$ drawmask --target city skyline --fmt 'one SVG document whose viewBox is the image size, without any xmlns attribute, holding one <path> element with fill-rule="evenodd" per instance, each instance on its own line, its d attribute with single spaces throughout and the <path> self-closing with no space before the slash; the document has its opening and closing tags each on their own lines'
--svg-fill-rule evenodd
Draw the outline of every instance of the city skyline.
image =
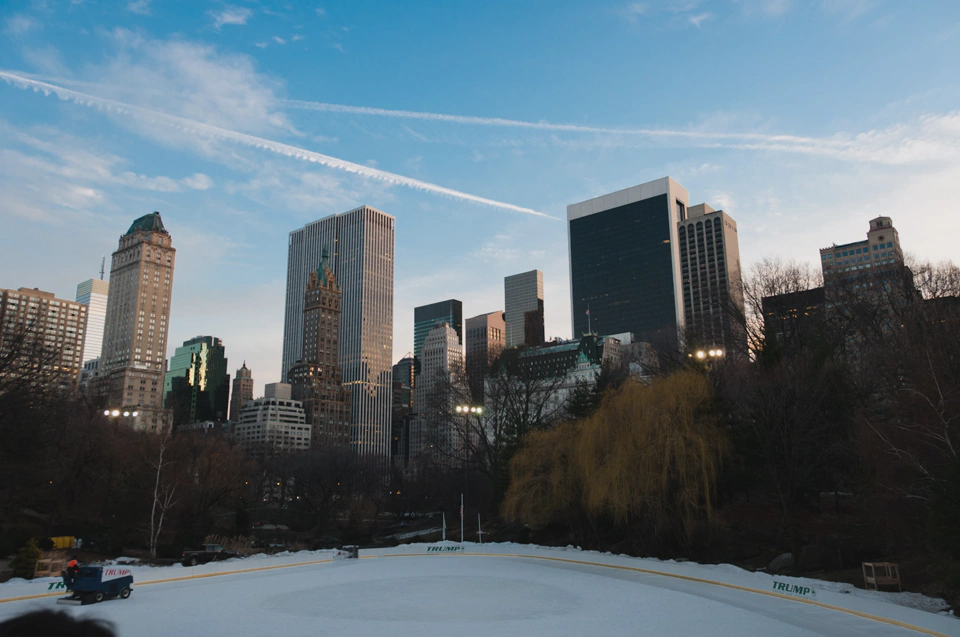
<svg viewBox="0 0 960 637">
<path fill-rule="evenodd" d="M 956 102 L 960 93 L 950 61 L 960 55 L 960 40 L 951 26 L 960 16 L 960 6 L 934 2 L 917 8 L 882 0 L 856 3 L 700 2 L 573 4 L 551 11 L 548 25 L 535 7 L 477 6 L 468 25 L 449 10 L 412 5 L 387 11 L 391 26 L 363 6 L 249 6 L 226 21 L 224 5 L 139 3 L 113 11 L 97 3 L 29 5 L 0 9 L 1 95 L 0 216 L 9 230 L 1 240 L 6 288 L 35 287 L 72 299 L 77 281 L 98 277 L 100 260 L 132 217 L 158 209 L 178 241 L 180 264 L 165 358 L 174 355 L 172 346 L 200 333 L 218 333 L 233 355 L 257 371 L 255 395 L 280 378 L 285 254 L 289 230 L 366 203 L 398 218 L 393 363 L 412 349 L 413 308 L 445 298 L 462 299 L 466 317 L 502 307 L 502 277 L 536 268 L 544 272 L 546 337 L 571 337 L 565 223 L 565 206 L 670 174 L 703 201 L 737 220 L 744 269 L 771 255 L 814 263 L 832 237 L 860 236 L 866 220 L 891 214 L 910 253 L 934 260 L 959 258 L 952 237 L 960 231 L 960 220 L 950 215 L 902 214 L 921 202 L 929 210 L 947 210 L 960 192 Z M 646 99 L 652 86 L 672 87 L 658 100 Z M 49 253 L 39 262 L 30 253 L 39 244 Z M 517 38 L 493 37 L 505 28 Z"/>
</svg>

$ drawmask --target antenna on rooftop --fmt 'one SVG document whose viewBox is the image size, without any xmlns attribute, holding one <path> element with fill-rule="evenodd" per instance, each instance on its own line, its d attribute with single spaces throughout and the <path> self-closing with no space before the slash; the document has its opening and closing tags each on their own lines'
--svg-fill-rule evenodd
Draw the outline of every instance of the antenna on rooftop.
<svg viewBox="0 0 960 637">
<path fill-rule="evenodd" d="M 100 280 L 104 280 L 105 268 L 105 256 L 102 257 L 102 258 L 100 274 Z"/>
</svg>

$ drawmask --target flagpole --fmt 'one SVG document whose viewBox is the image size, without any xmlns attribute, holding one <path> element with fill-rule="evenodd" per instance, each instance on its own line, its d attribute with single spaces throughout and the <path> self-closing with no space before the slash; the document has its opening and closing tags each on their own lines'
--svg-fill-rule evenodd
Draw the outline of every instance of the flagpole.
<svg viewBox="0 0 960 637">
<path fill-rule="evenodd" d="M 445 517 L 445 513 L 442 513 L 442 541 L 446 541 L 446 528 Z"/>
<path fill-rule="evenodd" d="M 482 531 L 480 514 L 478 512 L 478 533 L 479 543 L 482 544 Z"/>
<path fill-rule="evenodd" d="M 461 522 L 461 545 L 464 540 L 464 513 L 463 494 L 461 494 L 460 520 Z"/>
</svg>

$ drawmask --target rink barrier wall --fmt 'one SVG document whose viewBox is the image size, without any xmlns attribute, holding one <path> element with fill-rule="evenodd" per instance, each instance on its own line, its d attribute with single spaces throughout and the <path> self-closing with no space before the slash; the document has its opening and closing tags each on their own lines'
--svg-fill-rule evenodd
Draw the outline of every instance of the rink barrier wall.
<svg viewBox="0 0 960 637">
<path fill-rule="evenodd" d="M 221 567 L 215 571 L 172 577 L 143 579 L 144 575 L 148 576 L 154 574 L 144 570 L 134 571 L 134 589 L 150 585 L 239 574 L 329 563 L 335 560 L 331 558 L 242 568 L 242 561 L 211 563 L 188 568 L 200 568 L 208 566 Z M 53 597 L 61 597 L 67 595 L 67 591 L 63 588 L 58 588 L 52 592 L 41 592 L 17 595 L 9 597 L 5 595 L 19 592 L 23 589 L 43 590 L 59 582 L 60 578 L 46 578 L 42 581 L 35 581 L 7 586 L 0 586 L 0 604 L 12 602 L 23 601 Z M 240 568 L 229 568 L 234 566 L 240 566 Z"/>
<path fill-rule="evenodd" d="M 615 569 L 665 577 L 742 591 L 819 607 L 906 629 L 935 637 L 954 637 L 950 634 L 935 629 L 898 619 L 804 597 L 760 589 L 750 586 L 665 571 L 626 565 L 529 553 L 513 553 L 468 551 L 463 547 L 448 542 L 440 545 L 403 545 L 406 551 L 398 552 L 394 549 L 373 549 L 377 553 L 370 555 L 360 555 L 361 559 L 368 558 L 418 557 L 442 555 L 472 557 L 500 557 L 530 559 Z M 910 611 L 928 616 L 922 619 L 939 619 L 945 622 L 956 622 L 956 628 L 960 628 L 960 621 L 953 618 L 941 618 L 934 614 L 877 600 L 854 598 L 844 595 L 852 601 L 856 600 L 889 606 L 896 612 Z M 833 596 L 842 594 L 823 591 L 821 595 Z M 625 557 L 629 559 L 643 559 L 610 555 L 611 558 Z M 472 545 L 473 550 L 484 545 Z"/>
</svg>

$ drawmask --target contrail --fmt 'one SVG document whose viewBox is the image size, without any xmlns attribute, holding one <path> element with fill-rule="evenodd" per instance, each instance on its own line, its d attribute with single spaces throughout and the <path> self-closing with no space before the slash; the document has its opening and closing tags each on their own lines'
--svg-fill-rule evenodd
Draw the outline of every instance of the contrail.
<svg viewBox="0 0 960 637">
<path fill-rule="evenodd" d="M 784 150 L 783 143 L 796 146 L 795 150 L 812 151 L 818 148 L 841 150 L 851 146 L 848 140 L 756 133 L 730 133 L 661 129 L 608 127 L 520 120 L 502 118 L 469 116 L 346 105 L 296 100 L 284 100 L 284 104 L 292 108 L 317 111 L 433 121 L 479 126 L 523 128 L 549 131 L 617 135 L 642 136 L 654 138 L 675 138 L 709 142 L 759 142 L 780 145 L 776 150 Z"/>
<path fill-rule="evenodd" d="M 524 213 L 553 220 L 558 218 L 535 210 L 466 193 L 419 180 L 380 170 L 275 141 L 238 132 L 212 125 L 80 92 L 6 71 L 0 71 L 0 78 L 17 87 L 55 95 L 62 100 L 133 117 L 142 121 L 160 124 L 190 133 L 266 150 L 289 157 L 322 165 L 384 182 L 492 207 Z"/>
</svg>

